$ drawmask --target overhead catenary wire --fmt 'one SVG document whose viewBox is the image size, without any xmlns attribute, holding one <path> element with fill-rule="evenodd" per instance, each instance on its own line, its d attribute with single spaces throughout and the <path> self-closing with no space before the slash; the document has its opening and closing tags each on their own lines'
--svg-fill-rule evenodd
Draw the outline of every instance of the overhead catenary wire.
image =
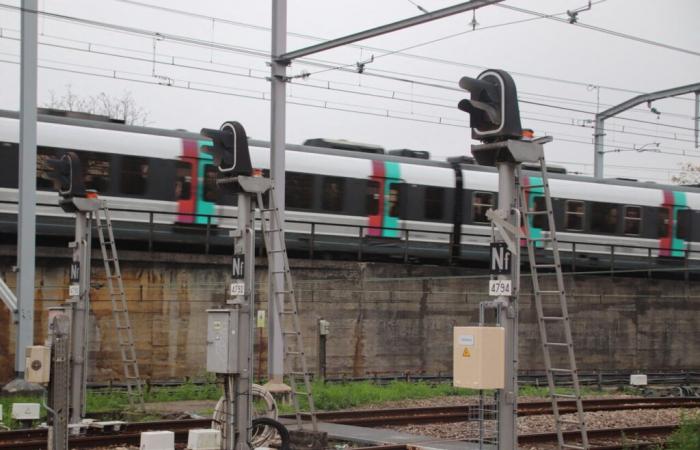
<svg viewBox="0 0 700 450">
<path fill-rule="evenodd" d="M 180 39 L 180 43 L 191 43 L 192 38 L 188 38 L 182 39 L 182 37 L 175 35 L 164 35 L 164 34 L 131 28 L 128 30 L 121 30 L 121 29 L 125 27 L 117 26 L 119 31 L 128 32 L 136 32 L 141 34 L 145 34 L 151 37 L 160 39 L 169 36 L 174 36 L 178 39 Z M 108 27 L 111 25 L 101 22 L 89 21 L 86 19 L 75 18 L 72 16 L 62 15 L 58 15 L 54 13 L 45 13 L 60 17 L 63 20 L 69 20 L 73 18 L 76 20 L 84 22 L 86 21 L 91 22 L 89 26 Z M 206 46 L 210 44 L 215 48 L 219 48 L 220 45 L 212 42 L 197 40 L 193 45 Z M 267 54 L 264 50 L 246 49 L 249 51 L 254 51 L 253 56 L 263 57 L 267 58 Z M 0 4 L 0 8 L 1 6 L 16 8 L 9 5 Z M 228 49 L 232 51 L 239 48 L 232 48 L 234 47 Z M 334 62 L 328 67 L 333 67 Z M 139 3 L 137 2 L 129 2 L 132 3 Z M 240 22 L 235 24 L 240 25 Z M 213 20 L 216 18 L 210 18 Z"/>
<path fill-rule="evenodd" d="M 422 117 L 421 122 L 468 127 L 467 122 L 462 119 L 394 110 L 382 107 L 367 107 L 367 106 L 316 98 L 300 97 L 291 93 L 288 98 L 317 102 L 317 105 L 296 102 L 297 104 L 320 107 L 342 111 L 359 112 L 355 110 L 351 110 L 345 107 L 363 108 L 375 111 L 366 113 L 383 117 L 408 119 L 399 115 L 405 114 L 412 115 L 418 118 Z M 238 88 L 216 84 L 187 80 L 177 80 L 173 78 L 164 81 L 163 77 L 158 77 L 157 84 L 173 85 L 178 82 L 185 83 L 191 90 L 211 91 L 211 89 L 202 89 L 202 87 L 230 89 L 234 91 L 249 93 L 241 97 L 270 99 L 266 91 Z M 143 82 L 154 75 L 127 71 L 119 69 L 104 68 L 42 59 L 43 61 L 102 71 L 101 75 L 109 78 Z M 367 95 L 378 98 L 401 101 L 454 110 L 453 106 L 428 102 L 384 96 L 355 91 L 351 91 L 355 94 Z M 580 125 L 541 118 L 524 114 L 523 119 L 538 122 L 554 124 L 579 128 L 593 128 L 588 125 Z M 694 142 L 674 137 L 666 137 L 633 132 L 622 130 L 616 132 L 647 137 L 655 137 L 659 139 L 687 142 Z M 224 72 L 228 74 L 244 76 L 265 80 L 261 77 Z M 127 57 L 144 62 L 149 62 L 152 60 L 145 58 Z M 123 75 L 142 77 L 145 80 L 137 80 Z M 56 70 L 56 67 L 41 66 L 42 68 Z M 343 92 L 351 92 L 346 90 L 332 89 Z M 175 86 L 180 88 L 185 86 Z"/>
<path fill-rule="evenodd" d="M 271 28 L 264 26 L 210 16 L 160 5 L 154 5 L 134 0 L 114 0 L 114 1 L 171 13 L 200 19 L 208 21 L 214 20 L 218 23 L 258 30 L 258 31 L 271 32 Z M 622 92 L 633 94 L 644 94 L 645 92 L 615 86 L 611 86 L 594 83 L 540 75 L 523 72 L 508 70 L 509 73 L 517 76 L 562 83 L 585 87 L 593 85 L 606 90 Z M 457 61 L 403 52 L 397 52 L 397 56 L 437 63 L 452 65 L 480 70 L 486 69 L 488 67 L 478 65 L 465 63 Z M 349 44 L 349 47 L 382 53 L 388 53 L 394 51 L 388 49 L 362 44 Z M 288 31 L 287 35 L 318 42 L 329 40 L 327 38 L 306 34 Z M 592 2 L 594 5 L 603 1 Z"/>
</svg>

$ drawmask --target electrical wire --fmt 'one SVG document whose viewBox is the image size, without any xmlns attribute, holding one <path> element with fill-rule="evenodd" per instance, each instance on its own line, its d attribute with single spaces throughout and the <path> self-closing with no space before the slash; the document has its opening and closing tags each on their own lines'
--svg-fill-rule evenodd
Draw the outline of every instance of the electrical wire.
<svg viewBox="0 0 700 450">
<path fill-rule="evenodd" d="M 658 47 L 695 56 L 700 56 L 700 52 L 666 44 L 661 42 L 635 36 L 591 25 L 578 22 L 571 24 L 568 20 L 535 11 L 525 9 L 502 3 L 498 4 L 494 4 L 494 6 L 544 18 L 591 30 L 644 44 Z"/>
<path fill-rule="evenodd" d="M 269 27 L 234 21 L 230 20 L 182 10 L 163 6 L 149 4 L 133 0 L 113 0 L 115 1 L 152 9 L 191 17 L 209 21 L 213 21 L 234 26 L 243 27 L 260 31 L 271 32 L 271 28 Z M 545 76 L 523 72 L 509 71 L 509 73 L 522 77 L 569 84 L 586 87 L 593 85 L 606 90 L 622 92 L 634 94 L 645 94 L 646 92 L 638 91 L 614 86 L 600 85 L 595 83 L 578 81 Z M 437 63 L 452 65 L 480 70 L 486 69 L 488 67 L 422 55 L 401 52 L 393 54 L 403 57 Z M 383 48 L 359 44 L 349 44 L 348 47 L 383 53 L 389 53 L 394 51 Z M 318 42 L 328 41 L 328 39 L 322 37 L 288 31 L 287 35 Z M 592 4 L 600 3 L 605 0 L 601 0 Z"/>
</svg>

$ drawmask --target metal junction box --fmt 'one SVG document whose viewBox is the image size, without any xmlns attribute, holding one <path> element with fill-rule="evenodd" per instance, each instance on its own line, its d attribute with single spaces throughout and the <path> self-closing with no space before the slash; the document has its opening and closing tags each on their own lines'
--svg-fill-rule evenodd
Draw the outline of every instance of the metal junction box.
<svg viewBox="0 0 700 450">
<path fill-rule="evenodd" d="M 215 310 L 207 310 L 208 319 L 207 334 L 207 344 L 206 365 L 207 371 L 216 373 L 229 374 L 237 374 L 239 369 L 238 358 L 238 309 L 217 309 Z"/>
<path fill-rule="evenodd" d="M 455 387 L 478 389 L 504 389 L 505 341 L 505 332 L 503 327 L 454 327 L 453 356 L 453 383 Z"/>
</svg>

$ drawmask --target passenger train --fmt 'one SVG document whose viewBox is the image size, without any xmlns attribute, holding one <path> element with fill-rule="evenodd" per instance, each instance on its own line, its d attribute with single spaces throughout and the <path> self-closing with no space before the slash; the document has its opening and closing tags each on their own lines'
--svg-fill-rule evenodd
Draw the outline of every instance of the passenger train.
<svg viewBox="0 0 700 450">
<path fill-rule="evenodd" d="M 497 174 L 494 168 L 479 166 L 464 157 L 442 162 L 427 159 L 427 152 L 404 150 L 385 153 L 381 147 L 315 138 L 304 145 L 286 145 L 286 212 L 288 248 L 309 249 L 337 255 L 356 253 L 464 261 L 485 260 L 492 231 L 485 212 L 497 203 Z M 37 169 L 37 236 L 72 235 L 72 218 L 55 206 L 58 200 L 48 176 L 47 160 L 69 150 L 80 155 L 87 189 L 95 189 L 112 209 L 119 239 L 135 241 L 152 240 L 171 244 L 200 242 L 206 232 L 207 243 L 226 242 L 227 230 L 235 225 L 236 199 L 216 189 L 217 170 L 205 148 L 212 143 L 197 133 L 131 126 L 101 118 L 47 111 L 39 114 Z M 640 265 L 640 261 L 699 260 L 700 227 L 692 226 L 700 208 L 700 189 L 618 179 L 596 180 L 552 169 L 549 176 L 560 249 L 580 263 Z M 0 110 L 0 233 L 6 236 L 15 234 L 18 192 L 18 113 Z M 250 139 L 252 165 L 264 174 L 269 168 L 269 143 Z M 542 209 L 544 205 L 541 188 L 526 191 L 530 208 Z M 547 234 L 545 216 L 532 216 L 531 233 Z M 523 171 L 523 185 L 541 185 L 537 172 Z"/>
</svg>

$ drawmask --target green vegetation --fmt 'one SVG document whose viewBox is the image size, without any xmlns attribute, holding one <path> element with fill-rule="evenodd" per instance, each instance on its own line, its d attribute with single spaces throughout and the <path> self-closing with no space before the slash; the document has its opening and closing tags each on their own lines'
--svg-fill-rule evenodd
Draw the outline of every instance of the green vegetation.
<svg viewBox="0 0 700 450">
<path fill-rule="evenodd" d="M 316 380 L 313 384 L 315 403 L 317 410 L 334 410 L 383 404 L 392 401 L 415 399 L 422 399 L 456 395 L 463 396 L 477 396 L 477 391 L 453 387 L 450 383 L 437 383 L 394 381 L 387 384 L 378 384 L 370 381 L 339 383 L 325 383 Z M 87 414 L 99 414 L 132 420 L 157 419 L 152 415 L 146 415 L 129 410 L 128 400 L 125 389 L 89 389 L 87 399 Z M 182 385 L 171 387 L 146 387 L 145 397 L 146 403 L 194 400 L 217 400 L 222 394 L 221 387 L 212 379 L 203 384 L 186 383 Z M 10 418 L 11 404 L 17 402 L 42 402 L 41 396 L 9 396 L 0 398 L 4 413 L 4 425 L 14 427 L 18 426 Z M 547 387 L 521 386 L 519 396 L 536 397 L 547 397 Z M 601 395 L 601 391 L 585 387 L 581 392 L 585 395 Z M 285 413 L 292 412 L 292 405 L 279 404 L 280 412 Z M 305 397 L 300 397 L 302 409 L 309 409 Z M 42 417 L 46 416 L 42 407 Z"/>
<path fill-rule="evenodd" d="M 663 448 L 667 450 L 695 450 L 700 449 L 700 414 L 688 415 L 683 415 L 679 429 L 670 436 Z"/>
<path fill-rule="evenodd" d="M 361 382 L 337 383 L 324 383 L 317 381 L 312 386 L 316 408 L 320 410 L 335 410 L 368 405 L 374 405 L 397 400 L 430 398 L 454 395 L 475 395 L 476 391 L 454 387 L 450 384 L 431 384 L 423 382 L 415 382 L 395 381 L 382 385 L 367 381 Z M 302 407 L 306 408 L 305 400 Z"/>
</svg>

